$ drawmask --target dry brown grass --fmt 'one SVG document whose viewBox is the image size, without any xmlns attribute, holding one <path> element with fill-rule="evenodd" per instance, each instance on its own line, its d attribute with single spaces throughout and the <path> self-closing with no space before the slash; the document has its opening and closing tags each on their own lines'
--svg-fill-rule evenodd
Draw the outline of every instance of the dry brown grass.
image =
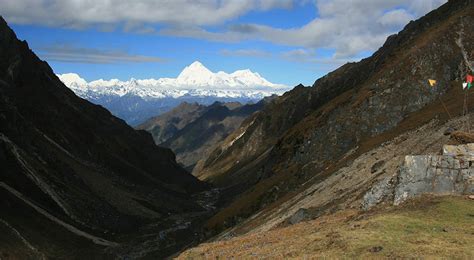
<svg viewBox="0 0 474 260">
<path fill-rule="evenodd" d="M 397 208 L 391 207 L 361 214 L 353 210 L 344 211 L 312 221 L 267 232 L 253 234 L 235 238 L 229 240 L 200 245 L 181 254 L 177 259 L 282 259 L 295 258 L 302 259 L 325 258 L 421 258 L 442 258 L 473 259 L 474 252 L 474 201 L 461 197 L 425 197 L 408 203 Z"/>
<path fill-rule="evenodd" d="M 450 137 L 452 142 L 455 144 L 461 144 L 474 143 L 474 134 L 466 132 L 458 131 L 454 131 L 456 132 L 451 133 Z"/>
</svg>

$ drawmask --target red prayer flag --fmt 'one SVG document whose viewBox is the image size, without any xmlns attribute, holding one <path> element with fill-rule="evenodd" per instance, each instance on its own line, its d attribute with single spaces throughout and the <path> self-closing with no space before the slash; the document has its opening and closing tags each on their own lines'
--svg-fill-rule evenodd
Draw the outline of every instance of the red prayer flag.
<svg viewBox="0 0 474 260">
<path fill-rule="evenodd" d="M 469 83 L 473 83 L 474 77 L 474 76 L 468 74 L 466 78 L 466 82 Z"/>
</svg>

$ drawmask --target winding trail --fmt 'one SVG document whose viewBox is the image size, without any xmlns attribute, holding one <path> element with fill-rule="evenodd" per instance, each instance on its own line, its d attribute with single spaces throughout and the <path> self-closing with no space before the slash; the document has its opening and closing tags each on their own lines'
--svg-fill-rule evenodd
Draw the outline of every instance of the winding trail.
<svg viewBox="0 0 474 260">
<path fill-rule="evenodd" d="M 98 245 L 111 247 L 115 247 L 119 245 L 118 243 L 109 241 L 99 237 L 90 234 L 80 230 L 73 226 L 63 221 L 52 215 L 43 209 L 37 206 L 26 198 L 24 195 L 14 189 L 3 182 L 0 182 L 0 187 L 3 188 L 27 204 L 41 214 L 50 220 L 62 226 L 72 233 L 90 240 L 94 243 Z"/>
</svg>

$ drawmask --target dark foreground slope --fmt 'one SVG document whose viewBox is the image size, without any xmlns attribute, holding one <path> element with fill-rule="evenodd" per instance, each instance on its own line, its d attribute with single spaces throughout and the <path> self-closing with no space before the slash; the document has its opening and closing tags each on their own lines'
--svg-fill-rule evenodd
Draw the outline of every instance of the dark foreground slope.
<svg viewBox="0 0 474 260">
<path fill-rule="evenodd" d="M 460 115 L 462 108 L 461 78 L 472 71 L 474 51 L 474 16 L 474 2 L 470 0 L 451 1 L 417 21 L 411 22 L 400 33 L 389 37 L 384 45 L 372 56 L 357 63 L 349 63 L 320 79 L 310 88 L 299 86 L 284 95 L 244 122 L 242 126 L 225 140 L 205 161 L 199 174 L 202 178 L 230 191 L 223 196 L 229 198 L 228 206 L 209 221 L 209 227 L 213 228 L 232 225 L 262 208 L 268 209 L 277 206 L 298 192 L 302 184 L 313 183 L 322 183 L 336 170 L 348 165 L 358 155 L 371 149 L 400 134 L 425 124 L 434 118 L 448 119 L 439 100 L 445 98 L 452 102 L 447 104 L 452 116 Z M 427 79 L 437 79 L 438 85 L 434 87 L 428 85 Z"/>
<path fill-rule="evenodd" d="M 150 234 L 155 230 L 172 230 L 186 229 L 181 222 L 185 221 L 183 214 L 203 212 L 202 208 L 191 199 L 191 195 L 204 189 L 205 185 L 189 174 L 176 163 L 174 154 L 168 149 L 157 147 L 149 134 L 143 131 L 136 131 L 104 109 L 77 97 L 57 78 L 47 63 L 39 60 L 24 41 L 19 41 L 4 20 L 0 18 L 0 217 L 0 239 L 9 243 L 0 243 L 0 259 L 9 254 L 35 258 L 39 255 L 60 258 L 93 254 L 97 256 L 103 253 L 142 254 L 140 246 L 136 246 L 133 250 L 128 250 L 126 244 L 134 239 L 126 234 L 137 233 L 145 226 Z M 160 253 L 162 245 L 158 240 L 148 251 Z M 174 245 L 173 238 L 169 237 L 168 251 L 183 240 Z"/>
</svg>

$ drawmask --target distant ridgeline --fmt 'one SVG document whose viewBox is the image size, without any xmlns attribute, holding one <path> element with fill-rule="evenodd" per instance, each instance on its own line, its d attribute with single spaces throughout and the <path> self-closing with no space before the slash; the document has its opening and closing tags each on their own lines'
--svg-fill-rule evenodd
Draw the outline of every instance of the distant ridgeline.
<svg viewBox="0 0 474 260">
<path fill-rule="evenodd" d="M 176 154 L 177 161 L 182 164 L 185 168 L 191 171 L 198 161 L 207 157 L 217 144 L 224 140 L 228 135 L 236 130 L 242 123 L 247 118 L 257 111 L 261 110 L 266 104 L 277 97 L 275 96 L 265 98 L 254 104 L 243 104 L 236 102 L 232 102 L 224 103 L 216 102 L 209 106 L 206 106 L 195 103 L 188 103 L 184 102 L 170 111 L 149 119 L 135 128 L 145 130 L 151 133 L 156 144 L 166 147 L 171 148 Z"/>
<path fill-rule="evenodd" d="M 106 81 L 101 79 L 95 81 L 87 82 L 78 75 L 73 73 L 57 75 L 65 84 L 79 96 L 87 100 L 105 107 L 115 115 L 125 120 L 128 124 L 135 126 L 154 116 L 164 113 L 184 102 L 192 103 L 196 102 L 205 105 L 209 105 L 217 101 L 226 102 L 255 103 L 267 96 L 284 93 L 288 89 L 285 85 L 274 84 L 268 81 L 258 74 L 248 70 L 239 70 L 229 74 L 221 71 L 214 74 L 200 63 L 196 61 L 184 69 L 177 78 L 168 78 L 120 81 L 116 79 Z"/>
</svg>

